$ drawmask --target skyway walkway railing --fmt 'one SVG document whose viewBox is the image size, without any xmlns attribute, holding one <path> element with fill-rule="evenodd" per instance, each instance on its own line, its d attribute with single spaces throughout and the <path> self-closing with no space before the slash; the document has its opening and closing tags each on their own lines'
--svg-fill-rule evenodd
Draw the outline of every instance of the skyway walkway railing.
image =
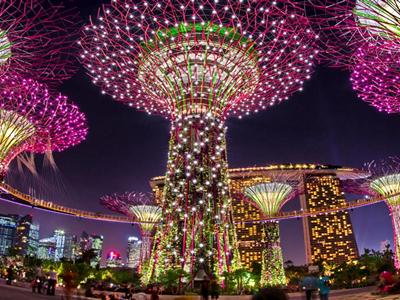
<svg viewBox="0 0 400 300">
<path fill-rule="evenodd" d="M 7 196 L 7 200 L 4 195 L 0 195 L 0 199 L 13 203 L 32 207 L 63 214 L 91 220 L 104 221 L 120 223 L 142 223 L 126 216 L 113 215 L 77 209 L 57 204 L 53 202 L 35 198 L 27 194 L 21 192 L 5 183 L 0 183 L 0 189 L 6 194 L 13 196 L 10 200 Z M 332 208 L 323 207 L 317 210 L 299 210 L 287 212 L 279 212 L 278 214 L 261 219 L 243 220 L 236 223 L 251 223 L 282 220 L 287 219 L 310 217 L 337 212 L 374 204 L 383 201 L 386 197 L 376 197 L 372 198 L 365 198 L 349 201 L 342 205 Z M 392 197 L 399 196 L 400 193 L 389 196 Z"/>
</svg>

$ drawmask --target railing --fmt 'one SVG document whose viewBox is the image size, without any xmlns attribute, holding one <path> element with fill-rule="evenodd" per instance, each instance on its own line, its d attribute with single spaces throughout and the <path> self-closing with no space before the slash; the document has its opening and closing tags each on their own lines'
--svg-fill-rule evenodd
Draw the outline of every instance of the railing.
<svg viewBox="0 0 400 300">
<path fill-rule="evenodd" d="M 48 210 L 63 214 L 75 216 L 80 218 L 91 219 L 102 221 L 106 221 L 124 223 L 137 223 L 136 221 L 128 217 L 115 215 L 105 214 L 82 210 L 77 209 L 64 206 L 57 204 L 53 202 L 39 199 L 37 199 L 29 195 L 23 193 L 8 185 L 4 183 L 0 183 L 0 189 L 16 198 L 20 201 L 14 201 L 10 200 L 8 201 L 19 203 L 22 199 L 22 204 L 36 208 Z"/>
<path fill-rule="evenodd" d="M 38 199 L 23 193 L 4 183 L 0 183 L 0 189 L 16 198 L 16 200 L 7 200 L 16 203 L 20 203 L 22 199 L 23 205 L 24 205 L 56 212 L 81 218 L 88 219 L 121 223 L 152 223 L 150 222 L 141 222 L 125 216 L 112 215 L 76 209 L 56 204 L 54 202 Z M 364 198 L 347 202 L 334 208 L 322 208 L 318 210 L 302 210 L 287 212 L 281 212 L 273 216 L 255 220 L 243 220 L 237 223 L 252 223 L 286 219 L 297 218 L 310 217 L 337 212 L 374 204 L 383 201 L 387 198 L 398 196 L 400 196 L 400 192 L 389 197 Z"/>
</svg>

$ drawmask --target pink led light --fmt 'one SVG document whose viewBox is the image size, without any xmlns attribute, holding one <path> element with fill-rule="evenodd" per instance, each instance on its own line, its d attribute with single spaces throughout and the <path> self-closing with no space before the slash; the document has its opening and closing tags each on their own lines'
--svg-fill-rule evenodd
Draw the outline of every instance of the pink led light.
<svg viewBox="0 0 400 300">
<path fill-rule="evenodd" d="M 395 47 L 390 47 L 394 43 L 386 40 L 379 43 L 366 43 L 357 50 L 354 60 L 354 66 L 351 75 L 351 80 L 353 88 L 361 99 L 381 111 L 388 113 L 400 113 L 400 77 L 399 73 L 400 67 L 400 54 Z M 389 50 L 391 48 L 394 50 Z"/>
<path fill-rule="evenodd" d="M 116 100 L 152 114 L 159 114 L 172 119 L 178 114 L 211 112 L 220 116 L 236 115 L 240 116 L 263 109 L 287 99 L 295 92 L 302 89 L 304 81 L 310 77 L 316 52 L 314 46 L 316 37 L 310 27 L 303 10 L 284 1 L 278 1 L 275 5 L 268 1 L 213 1 L 209 0 L 195 1 L 138 1 L 122 0 L 103 6 L 96 21 L 92 21 L 85 29 L 80 43 L 83 49 L 81 59 L 94 83 Z"/>
<path fill-rule="evenodd" d="M 62 151 L 83 141 L 87 134 L 87 130 L 86 119 L 83 113 L 63 95 L 54 96 L 50 96 L 46 87 L 31 79 L 25 79 L 19 76 L 13 75 L 3 75 L 0 79 L 0 127 L 1 171 L 3 175 L 12 159 L 21 152 L 26 151 L 41 153 L 48 151 Z"/>
<path fill-rule="evenodd" d="M 48 84 L 53 88 L 65 80 L 70 78 L 77 70 L 76 58 L 78 48 L 77 43 L 81 21 L 77 12 L 73 9 L 67 9 L 62 5 L 55 5 L 46 0 L 2 0 L 0 4 L 0 74 L 13 72 L 23 76 L 35 79 Z"/>
</svg>

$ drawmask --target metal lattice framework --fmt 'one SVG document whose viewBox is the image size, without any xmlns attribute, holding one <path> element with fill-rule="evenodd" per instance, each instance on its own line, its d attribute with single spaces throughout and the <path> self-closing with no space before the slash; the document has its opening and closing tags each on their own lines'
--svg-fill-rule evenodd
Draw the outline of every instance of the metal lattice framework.
<svg viewBox="0 0 400 300">
<path fill-rule="evenodd" d="M 357 0 L 353 13 L 354 11 L 358 25 L 368 31 L 371 35 L 380 36 L 389 39 L 396 39 L 400 38 L 400 3 L 396 0 Z"/>
<path fill-rule="evenodd" d="M 358 48 L 370 44 L 375 45 L 379 42 L 379 48 L 386 47 L 389 49 L 399 49 L 400 43 L 399 37 L 400 29 L 399 24 L 400 16 L 399 3 L 395 0 L 359 0 L 355 1 L 351 0 L 336 1 L 330 0 L 305 0 L 310 19 L 314 29 L 319 35 L 319 43 L 321 51 L 319 56 L 321 61 L 331 66 L 345 68 L 352 68 L 354 55 Z M 383 43 L 383 41 L 390 41 L 390 43 Z"/>
<path fill-rule="evenodd" d="M 366 165 L 372 175 L 365 185 L 365 188 L 368 189 L 378 195 L 386 197 L 385 201 L 388 206 L 391 213 L 391 217 L 393 226 L 395 262 L 396 268 L 400 268 L 400 159 L 396 157 L 390 157 L 388 159 L 376 162 L 376 160 Z"/>
<path fill-rule="evenodd" d="M 264 234 L 265 246 L 263 253 L 261 283 L 262 285 L 273 286 L 286 284 L 286 279 L 283 262 L 283 257 L 280 242 L 279 224 L 276 222 L 265 222 Z M 285 182 L 279 182 L 274 181 L 266 183 L 260 183 L 246 188 L 244 194 L 248 198 L 258 207 L 265 216 L 276 215 L 280 209 L 294 194 L 294 190 L 292 186 Z"/>
<path fill-rule="evenodd" d="M 154 202 L 149 194 L 132 192 L 127 192 L 122 194 L 106 195 L 101 198 L 101 203 L 109 209 L 116 212 L 120 213 L 132 218 L 132 221 L 138 221 L 142 237 L 141 251 L 140 258 L 139 269 L 141 269 L 144 263 L 150 259 L 154 229 L 156 225 L 160 222 L 162 215 L 161 208 L 153 204 Z"/>
<path fill-rule="evenodd" d="M 1 22 L 0 33 L 0 75 L 6 73 L 14 72 L 26 77 L 32 78 L 48 84 L 52 87 L 71 77 L 78 70 L 76 58 L 78 52 L 78 48 L 76 43 L 79 36 L 81 21 L 78 12 L 73 9 L 67 9 L 62 5 L 54 4 L 49 0 L 2 0 L 0 3 L 0 18 Z"/>
<path fill-rule="evenodd" d="M 400 113 L 400 77 L 399 73 L 400 67 L 400 51 L 393 46 L 393 42 L 389 41 L 383 41 L 378 43 L 366 43 L 356 51 L 355 62 L 351 75 L 351 80 L 353 87 L 357 92 L 359 97 L 379 110 L 388 113 Z"/>
<path fill-rule="evenodd" d="M 0 77 L 0 170 L 1 176 L 5 176 L 10 161 L 17 155 L 24 151 L 29 151 L 38 153 L 42 153 L 48 151 L 62 151 L 67 148 L 76 145 L 86 138 L 87 131 L 86 118 L 76 105 L 70 103 L 64 95 L 50 96 L 45 86 L 31 79 L 25 79 L 19 76 L 12 76 L 4 75 Z"/>
<path fill-rule="evenodd" d="M 144 1 L 120 0 L 104 6 L 97 18 L 86 27 L 80 42 L 83 50 L 81 59 L 96 85 L 116 100 L 152 114 L 163 115 L 172 121 L 171 136 L 163 204 L 163 222 L 158 233 L 153 259 L 154 263 L 153 278 L 165 269 L 179 267 L 193 274 L 202 267 L 208 273 L 218 277 L 235 265 L 235 243 L 226 170 L 225 119 L 229 116 L 241 116 L 277 104 L 302 88 L 304 82 L 312 73 L 316 36 L 311 29 L 303 10 L 286 1 L 215 1 L 209 0 L 187 1 Z"/>
<path fill-rule="evenodd" d="M 279 212 L 280 208 L 290 199 L 290 195 L 293 193 L 293 189 L 291 185 L 286 183 L 276 182 L 268 182 L 259 184 L 246 188 L 245 195 L 252 200 L 263 213 L 263 214 L 268 216 L 273 215 Z"/>
<path fill-rule="evenodd" d="M 308 21 L 301 10 L 289 5 L 272 5 L 267 1 L 163 1 L 147 1 L 137 2 L 127 0 L 114 1 L 109 5 L 104 6 L 96 21 L 86 26 L 81 43 L 83 49 L 82 60 L 94 82 L 101 87 L 103 92 L 111 95 L 117 100 L 148 112 L 164 115 L 170 118 L 181 112 L 200 113 L 204 111 L 212 111 L 222 115 L 228 114 L 241 115 L 258 109 L 262 109 L 286 99 L 294 92 L 302 88 L 303 82 L 310 77 L 315 51 L 313 47 L 315 36 L 308 26 Z"/>
<path fill-rule="evenodd" d="M 345 0 L 341 1 L 309 0 L 306 1 L 311 21 L 320 36 L 319 41 L 321 49 L 320 54 L 320 59 L 329 65 L 348 69 L 352 71 L 351 80 L 354 88 L 361 99 L 369 103 L 380 111 L 397 114 L 400 110 L 398 77 L 400 45 L 400 15 L 399 2 L 395 0 Z"/>
</svg>

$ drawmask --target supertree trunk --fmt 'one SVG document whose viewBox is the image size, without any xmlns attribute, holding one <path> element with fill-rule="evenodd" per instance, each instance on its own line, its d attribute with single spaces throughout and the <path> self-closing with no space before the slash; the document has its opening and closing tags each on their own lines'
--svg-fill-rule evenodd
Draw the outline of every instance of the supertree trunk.
<svg viewBox="0 0 400 300">
<path fill-rule="evenodd" d="M 234 238 L 228 185 L 224 123 L 220 120 L 209 115 L 189 115 L 174 121 L 171 130 L 170 147 L 165 184 L 163 207 L 163 221 L 159 233 L 164 237 L 160 239 L 154 256 L 156 276 L 165 269 L 178 267 L 193 275 L 202 267 L 209 274 L 213 274 L 217 277 L 229 269 L 232 262 Z"/>
<path fill-rule="evenodd" d="M 279 223 L 275 222 L 266 222 L 265 225 L 265 236 L 264 240 L 265 244 L 265 248 L 263 251 L 262 272 L 261 275 L 261 286 L 279 286 L 286 285 L 286 280 L 283 262 L 283 258 L 282 251 L 280 243 L 280 238 Z"/>
<path fill-rule="evenodd" d="M 400 268 L 400 205 L 398 204 L 396 205 L 389 205 L 389 210 L 390 208 L 392 222 L 393 230 L 394 250 L 394 258 L 395 268 L 398 269 Z"/>
<path fill-rule="evenodd" d="M 147 268 L 151 255 L 152 244 L 153 242 L 153 238 L 150 233 L 143 233 L 142 238 L 142 244 L 140 249 L 140 253 L 139 264 L 138 269 L 139 273 L 143 273 L 145 270 L 147 273 Z"/>
</svg>

